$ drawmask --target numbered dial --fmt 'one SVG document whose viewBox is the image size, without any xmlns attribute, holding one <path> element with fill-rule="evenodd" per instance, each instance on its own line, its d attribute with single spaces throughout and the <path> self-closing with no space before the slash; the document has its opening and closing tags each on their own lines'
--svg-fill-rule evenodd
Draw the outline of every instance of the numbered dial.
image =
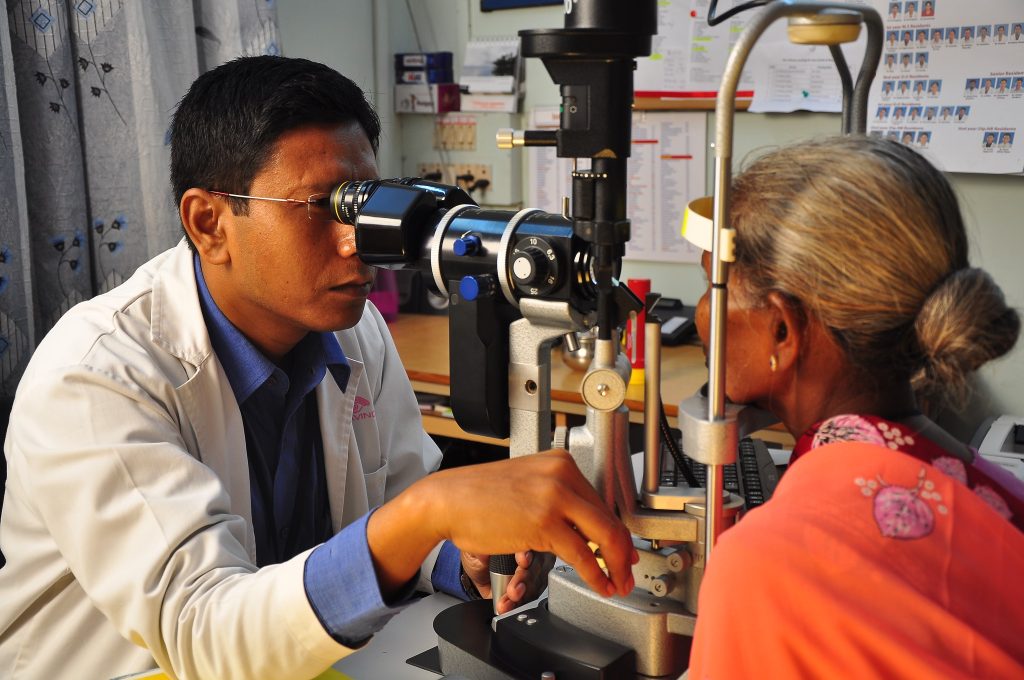
<svg viewBox="0 0 1024 680">
<path fill-rule="evenodd" d="M 559 286 L 559 268 L 556 254 L 548 242 L 538 237 L 528 237 L 519 241 L 512 250 L 510 265 L 511 279 L 518 290 L 527 295 L 534 296 L 545 295 Z"/>
</svg>

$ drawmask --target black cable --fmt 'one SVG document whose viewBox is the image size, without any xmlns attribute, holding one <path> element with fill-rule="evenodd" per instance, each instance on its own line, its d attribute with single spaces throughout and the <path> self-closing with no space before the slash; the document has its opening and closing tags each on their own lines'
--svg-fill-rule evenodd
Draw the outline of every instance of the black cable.
<svg viewBox="0 0 1024 680">
<path fill-rule="evenodd" d="M 671 475 L 670 482 L 672 487 L 679 487 L 679 479 L 680 475 L 677 466 L 673 465 L 671 471 Z M 661 447 L 662 453 L 668 449 L 668 445 L 663 443 L 662 443 Z"/>
<path fill-rule="evenodd" d="M 772 0 L 754 0 L 735 6 L 720 16 L 715 15 L 718 0 L 711 0 L 708 12 L 707 21 L 710 26 L 714 26 L 732 17 L 741 12 L 768 4 Z"/>
<path fill-rule="evenodd" d="M 663 402 L 660 407 L 660 412 L 659 423 L 664 445 L 667 447 L 674 460 L 677 472 L 682 474 L 688 485 L 692 488 L 700 486 L 693 472 L 687 464 L 680 449 L 679 448 L 671 431 Z"/>
</svg>

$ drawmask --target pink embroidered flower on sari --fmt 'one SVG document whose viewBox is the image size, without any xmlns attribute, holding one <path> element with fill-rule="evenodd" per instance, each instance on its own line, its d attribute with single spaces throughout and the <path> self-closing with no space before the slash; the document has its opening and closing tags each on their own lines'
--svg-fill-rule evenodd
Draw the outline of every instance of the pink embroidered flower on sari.
<svg viewBox="0 0 1024 680">
<path fill-rule="evenodd" d="M 1010 482 L 994 476 L 978 461 L 976 450 L 974 461 L 962 460 L 915 430 L 910 425 L 867 414 L 842 414 L 827 419 L 807 429 L 797 440 L 790 458 L 791 466 L 813 450 L 831 443 L 850 441 L 871 444 L 902 453 L 925 463 L 944 479 L 961 483 L 1019 529 L 1024 531 L 1024 486 L 1010 476 Z M 854 480 L 865 496 L 874 497 L 874 519 L 883 535 L 892 538 L 913 539 L 929 535 L 933 531 L 936 521 L 954 509 L 943 501 L 934 481 L 926 479 L 922 469 L 917 488 L 888 485 L 876 471 Z"/>
<path fill-rule="evenodd" d="M 876 522 L 883 536 L 902 539 L 914 539 L 926 536 L 932 532 L 934 525 L 934 516 L 927 503 L 918 497 L 916 490 L 897 486 L 887 486 L 878 492 L 874 503 L 873 512 Z"/>
<path fill-rule="evenodd" d="M 942 496 L 935 488 L 935 484 L 926 477 L 926 469 L 922 467 L 918 474 L 918 483 L 914 488 L 888 484 L 879 476 L 876 481 L 859 477 L 854 480 L 866 497 L 873 497 L 873 517 L 883 537 L 907 540 L 923 538 L 932 533 L 935 523 L 935 515 L 927 500 L 937 503 L 935 508 L 940 514 L 947 515 L 948 509 L 942 502 Z"/>
<path fill-rule="evenodd" d="M 840 415 L 829 419 L 822 423 L 815 433 L 812 443 L 810 448 L 815 448 L 839 441 L 860 441 L 885 446 L 886 442 L 884 437 L 880 434 L 877 428 L 868 420 L 856 415 Z"/>
<path fill-rule="evenodd" d="M 948 476 L 964 484 L 967 484 L 967 475 L 964 463 L 960 460 L 951 456 L 942 456 L 935 458 L 932 462 L 933 466 Z"/>
<path fill-rule="evenodd" d="M 1009 519 L 1013 514 L 1008 505 L 1001 495 L 988 486 L 982 485 L 976 485 L 973 490 L 980 498 L 1004 518 Z"/>
</svg>

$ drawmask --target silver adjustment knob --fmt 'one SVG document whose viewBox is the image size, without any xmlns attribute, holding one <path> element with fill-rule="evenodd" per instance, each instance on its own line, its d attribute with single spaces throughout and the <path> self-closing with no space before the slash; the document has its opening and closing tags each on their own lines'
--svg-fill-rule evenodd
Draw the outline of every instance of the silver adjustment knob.
<svg viewBox="0 0 1024 680">
<path fill-rule="evenodd" d="M 552 441 L 552 448 L 557 449 L 567 449 L 567 444 L 568 428 L 565 426 L 560 426 L 555 428 Z"/>
</svg>

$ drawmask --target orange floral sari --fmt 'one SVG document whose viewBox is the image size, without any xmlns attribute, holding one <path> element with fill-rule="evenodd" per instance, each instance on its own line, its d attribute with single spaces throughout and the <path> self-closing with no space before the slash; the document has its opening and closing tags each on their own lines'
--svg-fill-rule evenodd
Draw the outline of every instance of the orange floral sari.
<svg viewBox="0 0 1024 680">
<path fill-rule="evenodd" d="M 967 466 L 929 441 L 893 423 L 872 417 L 842 416 L 820 425 L 798 442 L 793 461 L 769 502 L 752 511 L 724 534 L 713 551 L 702 586 L 689 678 L 1024 678 L 1024 508 L 1024 485 L 1004 471 L 979 459 Z"/>
</svg>

